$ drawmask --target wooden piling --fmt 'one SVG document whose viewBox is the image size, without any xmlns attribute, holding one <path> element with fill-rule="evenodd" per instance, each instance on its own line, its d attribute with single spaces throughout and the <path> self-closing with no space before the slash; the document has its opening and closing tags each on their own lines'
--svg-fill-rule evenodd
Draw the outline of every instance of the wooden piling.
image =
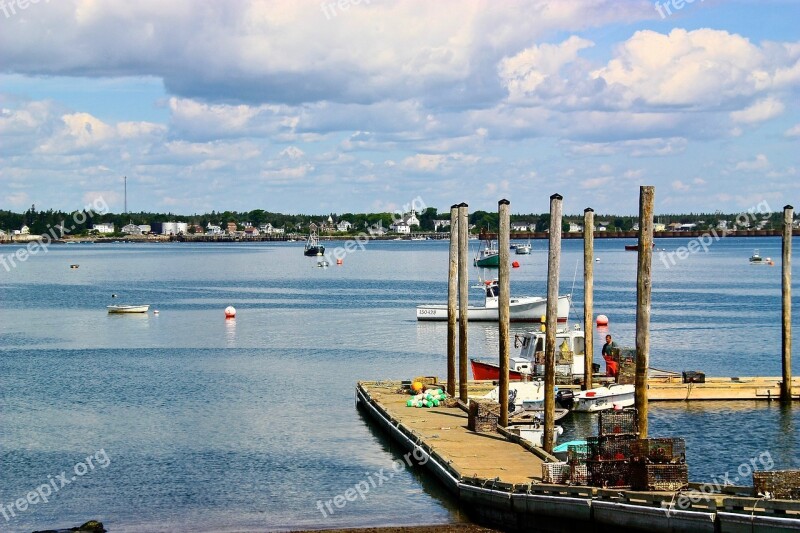
<svg viewBox="0 0 800 533">
<path fill-rule="evenodd" d="M 653 244 L 654 186 L 640 186 L 638 255 L 637 282 L 636 333 L 635 397 L 640 438 L 646 438 L 648 434 L 648 377 L 650 342 L 649 328 L 650 324 L 651 300 L 651 275 Z"/>
<path fill-rule="evenodd" d="M 550 217 L 547 298 L 545 349 L 545 374 L 544 425 L 543 446 L 546 452 L 552 453 L 554 444 L 555 412 L 555 359 L 557 319 L 558 318 L 557 307 L 559 292 L 559 274 L 561 249 L 562 196 L 554 193 L 550 198 Z"/>
<path fill-rule="evenodd" d="M 462 202 L 459 206 L 459 230 L 458 234 L 459 250 L 458 276 L 459 294 L 459 397 L 464 403 L 468 401 L 467 383 L 468 379 L 467 368 L 468 346 L 468 237 L 469 229 L 468 204 Z"/>
<path fill-rule="evenodd" d="M 447 349 L 447 392 L 450 397 L 455 397 L 456 389 L 456 374 L 457 326 L 458 263 L 459 227 L 458 223 L 459 215 L 459 205 L 451 205 L 450 218 L 450 236 L 448 282 L 448 316 Z"/>
<path fill-rule="evenodd" d="M 508 415 L 509 405 L 508 400 L 509 378 L 509 356 L 510 284 L 509 254 L 510 246 L 510 218 L 509 209 L 510 201 L 503 199 L 498 202 L 499 227 L 498 240 L 499 260 L 498 279 L 499 345 L 499 399 L 501 409 L 499 423 L 502 427 L 508 427 Z"/>
<path fill-rule="evenodd" d="M 585 348 L 583 390 L 592 389 L 593 359 L 594 350 L 593 345 L 593 300 L 594 236 L 594 212 L 592 208 L 585 208 L 584 214 L 584 318 Z"/>
<path fill-rule="evenodd" d="M 781 400 L 789 403 L 792 399 L 791 344 L 791 254 L 793 219 L 793 209 L 792 205 L 785 205 L 784 210 L 782 248 L 782 369 Z"/>
</svg>

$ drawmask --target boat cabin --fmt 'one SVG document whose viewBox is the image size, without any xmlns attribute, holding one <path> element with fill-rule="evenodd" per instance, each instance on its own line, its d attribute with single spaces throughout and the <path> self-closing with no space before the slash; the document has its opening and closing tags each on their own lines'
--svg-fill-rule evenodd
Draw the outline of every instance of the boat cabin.
<svg viewBox="0 0 800 533">
<path fill-rule="evenodd" d="M 573 328 L 563 328 L 556 331 L 556 376 L 570 379 L 583 376 L 585 355 L 585 339 L 584 332 L 577 323 Z M 546 335 L 544 331 L 535 332 L 531 331 L 515 338 L 515 343 L 520 349 L 519 357 L 533 362 L 532 375 L 537 376 L 544 375 L 545 341 Z"/>
</svg>

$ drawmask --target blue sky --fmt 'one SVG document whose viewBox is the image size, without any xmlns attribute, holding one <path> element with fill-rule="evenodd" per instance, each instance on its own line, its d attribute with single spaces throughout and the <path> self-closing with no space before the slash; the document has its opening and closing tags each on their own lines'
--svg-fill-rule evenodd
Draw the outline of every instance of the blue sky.
<svg viewBox="0 0 800 533">
<path fill-rule="evenodd" d="M 798 201 L 800 157 L 800 1 L 669 1 L 671 14 L 662 18 L 654 2 L 601 0 L 488 2 L 359 0 L 325 1 L 200 1 L 43 0 L 28 4 L 5 0 L 0 9 L 0 209 L 76 209 L 101 196 L 117 211 L 122 211 L 122 176 L 128 176 L 129 209 L 183 213 L 253 209 L 310 214 L 395 210 L 417 198 L 441 210 L 464 200 L 474 209 L 495 210 L 499 199 L 510 198 L 513 212 L 545 212 L 552 192 L 562 193 L 567 214 L 590 206 L 599 212 L 636 213 L 639 185 L 656 185 L 656 212 L 737 212 L 766 201 L 774 210 Z"/>
</svg>

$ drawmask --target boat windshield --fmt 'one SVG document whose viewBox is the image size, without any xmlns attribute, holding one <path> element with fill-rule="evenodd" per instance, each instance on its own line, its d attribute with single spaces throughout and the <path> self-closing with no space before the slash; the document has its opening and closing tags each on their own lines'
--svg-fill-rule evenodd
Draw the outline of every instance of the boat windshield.
<svg viewBox="0 0 800 533">
<path fill-rule="evenodd" d="M 491 285 L 487 287 L 486 292 L 486 296 L 489 297 L 498 297 L 499 295 L 499 287 L 496 285 Z"/>
</svg>

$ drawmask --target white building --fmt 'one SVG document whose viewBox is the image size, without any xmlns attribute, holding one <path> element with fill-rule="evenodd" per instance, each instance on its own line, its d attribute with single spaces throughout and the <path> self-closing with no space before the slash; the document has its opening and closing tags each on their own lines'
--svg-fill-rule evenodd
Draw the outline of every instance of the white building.
<svg viewBox="0 0 800 533">
<path fill-rule="evenodd" d="M 125 234 L 134 235 L 140 235 L 143 233 L 142 232 L 141 228 L 137 225 L 131 224 L 129 224 L 122 227 L 121 232 Z"/>
<path fill-rule="evenodd" d="M 143 224 L 138 226 L 138 227 L 142 234 L 149 234 L 151 231 L 151 226 L 148 224 Z"/>
<path fill-rule="evenodd" d="M 400 234 L 411 234 L 411 228 L 409 224 L 402 220 L 395 222 L 390 225 L 390 230 Z"/>
<path fill-rule="evenodd" d="M 223 234 L 223 232 L 222 228 L 218 225 L 214 225 L 209 222 L 207 225 L 206 230 L 206 234 L 211 235 L 219 235 Z"/>
<path fill-rule="evenodd" d="M 576 223 L 572 222 L 570 222 L 568 232 L 571 233 L 578 233 L 583 231 L 583 227 L 580 225 Z"/>
<path fill-rule="evenodd" d="M 527 222 L 512 222 L 510 225 L 510 230 L 513 232 L 526 232 L 530 230 L 531 225 Z"/>
<path fill-rule="evenodd" d="M 348 222 L 350 221 L 343 220 L 337 224 L 337 230 L 340 232 L 346 232 L 350 231 L 352 227 L 352 223 Z"/>
<path fill-rule="evenodd" d="M 162 225 L 162 235 L 177 235 L 184 234 L 188 233 L 188 223 L 184 222 L 164 222 Z"/>
<path fill-rule="evenodd" d="M 434 231 L 438 231 L 440 227 L 441 228 L 450 226 L 451 222 L 450 219 L 436 219 L 433 221 L 434 225 Z"/>
<path fill-rule="evenodd" d="M 100 223 L 92 225 L 92 230 L 97 232 L 101 234 L 110 234 L 115 232 L 114 224 L 110 223 Z"/>
</svg>

